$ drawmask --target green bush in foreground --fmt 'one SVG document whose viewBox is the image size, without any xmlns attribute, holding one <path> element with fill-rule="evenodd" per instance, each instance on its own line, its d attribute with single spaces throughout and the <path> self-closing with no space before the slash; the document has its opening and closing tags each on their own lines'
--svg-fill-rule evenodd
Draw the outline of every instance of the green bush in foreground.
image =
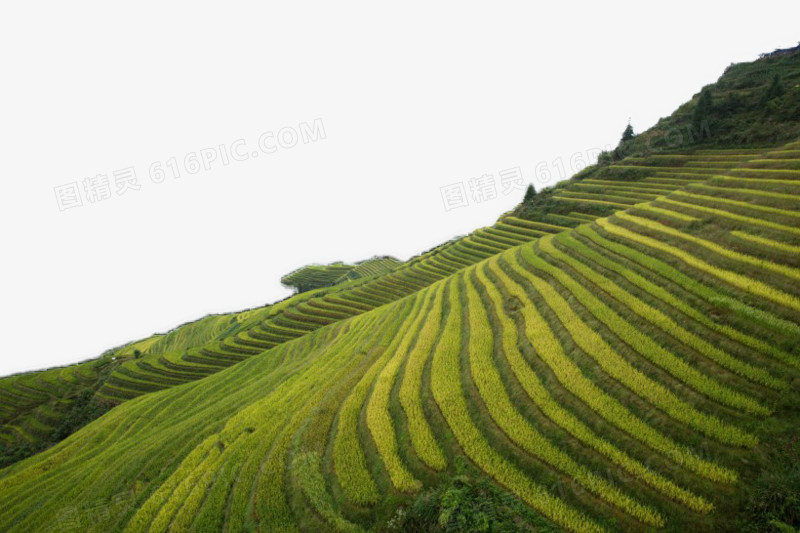
<svg viewBox="0 0 800 533">
<path fill-rule="evenodd" d="M 514 533 L 525 529 L 524 524 L 530 525 L 528 529 L 542 533 L 555 533 L 561 531 L 533 513 L 510 493 L 498 487 L 487 479 L 462 459 L 457 462 L 455 473 L 435 488 L 423 492 L 409 505 L 398 509 L 385 528 L 389 532 L 472 533 L 486 532 L 499 533 Z"/>
</svg>

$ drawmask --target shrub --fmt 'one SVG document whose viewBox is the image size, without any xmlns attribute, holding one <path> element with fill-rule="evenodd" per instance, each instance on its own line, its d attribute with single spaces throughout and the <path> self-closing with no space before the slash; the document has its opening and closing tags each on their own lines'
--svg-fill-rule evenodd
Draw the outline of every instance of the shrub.
<svg viewBox="0 0 800 533">
<path fill-rule="evenodd" d="M 529 184 L 526 190 L 523 200 L 524 203 L 530 203 L 536 195 L 536 191 L 533 185 Z"/>
<path fill-rule="evenodd" d="M 625 142 L 634 138 L 634 131 L 631 124 L 629 122 L 623 133 L 620 142 Z"/>
</svg>

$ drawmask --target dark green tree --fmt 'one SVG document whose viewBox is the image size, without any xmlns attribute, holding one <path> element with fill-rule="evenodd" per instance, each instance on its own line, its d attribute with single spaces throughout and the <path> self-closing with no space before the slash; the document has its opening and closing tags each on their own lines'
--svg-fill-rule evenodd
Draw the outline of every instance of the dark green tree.
<svg viewBox="0 0 800 533">
<path fill-rule="evenodd" d="M 621 142 L 624 142 L 633 139 L 635 136 L 634 131 L 631 124 L 629 122 L 622 135 Z"/>
<path fill-rule="evenodd" d="M 785 91 L 779 74 L 775 74 L 766 92 L 762 97 L 761 104 L 763 105 L 770 101 L 783 95 Z"/>
<path fill-rule="evenodd" d="M 699 98 L 692 115 L 692 125 L 695 132 L 697 132 L 697 141 L 702 140 L 704 130 L 708 132 L 708 121 L 713 108 L 713 101 L 710 89 L 707 87 L 702 90 Z"/>
<path fill-rule="evenodd" d="M 719 107 L 719 110 L 722 115 L 729 115 L 735 113 L 741 109 L 743 105 L 743 101 L 741 97 L 737 93 L 729 92 L 726 97 L 722 103 Z"/>
<path fill-rule="evenodd" d="M 524 196 L 523 203 L 527 203 L 531 202 L 536 195 L 536 191 L 533 185 L 529 184 L 527 188 Z"/>
<path fill-rule="evenodd" d="M 698 116 L 698 115 L 702 117 L 706 116 L 713 106 L 713 100 L 710 89 L 707 87 L 702 90 L 696 106 L 694 110 L 694 116 Z"/>
</svg>

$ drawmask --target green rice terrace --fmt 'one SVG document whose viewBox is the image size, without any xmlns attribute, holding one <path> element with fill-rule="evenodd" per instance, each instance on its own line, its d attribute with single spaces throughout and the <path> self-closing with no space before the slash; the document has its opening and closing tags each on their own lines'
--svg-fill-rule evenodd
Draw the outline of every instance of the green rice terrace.
<svg viewBox="0 0 800 533">
<path fill-rule="evenodd" d="M 348 265 L 341 263 L 336 263 L 329 265 L 309 265 L 296 270 L 282 278 L 281 282 L 284 286 L 296 289 L 299 293 L 344 282 L 348 280 L 374 276 L 387 273 L 402 263 L 391 256 L 383 256 L 359 262 L 354 265 Z"/>
<path fill-rule="evenodd" d="M 709 142 L 647 149 L 635 138 L 569 180 L 535 194 L 492 224 L 403 262 L 384 256 L 353 264 L 311 265 L 294 271 L 280 281 L 298 292 L 284 301 L 237 313 L 210 316 L 72 366 L 0 379 L 0 531 L 200 531 L 793 531 L 800 526 L 800 121 L 791 109 L 800 99 L 800 52 L 733 67 L 710 90 L 736 88 L 746 110 L 775 84 L 772 75 L 745 89 L 735 83 L 758 69 L 782 73 L 784 90 L 768 99 L 763 128 L 778 128 L 774 138 L 745 123 L 755 142 Z M 664 123 L 674 124 L 699 104 L 699 94 Z M 643 135 L 657 139 L 662 123 Z"/>
</svg>

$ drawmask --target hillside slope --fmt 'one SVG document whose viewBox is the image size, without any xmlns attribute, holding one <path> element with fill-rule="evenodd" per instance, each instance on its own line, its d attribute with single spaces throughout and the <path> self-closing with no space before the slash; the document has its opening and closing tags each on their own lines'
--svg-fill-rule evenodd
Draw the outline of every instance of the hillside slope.
<svg viewBox="0 0 800 533">
<path fill-rule="evenodd" d="M 534 511 L 526 520 L 574 531 L 666 529 L 670 531 L 759 530 L 769 518 L 793 522 L 791 465 L 798 451 L 793 437 L 797 424 L 800 322 L 800 142 L 770 151 L 702 151 L 625 162 L 594 183 L 567 182 L 548 197 L 541 216 L 571 224 L 559 227 L 506 216 L 496 226 L 432 251 L 388 275 L 323 295 L 363 307 L 327 324 L 320 323 L 206 377 L 128 400 L 50 450 L 0 471 L 0 529 L 11 531 L 80 531 L 403 530 L 429 489 L 458 475 L 463 460 Z M 515 227 L 537 232 L 511 239 Z"/>
<path fill-rule="evenodd" d="M 775 146 L 800 137 L 800 45 L 777 54 L 764 54 L 756 61 L 730 65 L 715 83 L 709 84 L 669 116 L 661 119 L 655 126 L 620 145 L 612 156 L 618 160 L 622 157 L 702 147 L 709 148 L 745 148 Z"/>
<path fill-rule="evenodd" d="M 395 301 L 484 258 L 515 245 L 574 226 L 580 219 L 546 219 L 547 223 L 532 222 L 512 217 L 504 217 L 491 227 L 479 229 L 467 236 L 453 240 L 401 264 L 392 259 L 381 258 L 360 263 L 334 285 L 307 291 L 270 305 L 237 313 L 213 315 L 179 327 L 166 334 L 152 337 L 106 353 L 101 358 L 76 366 L 31 373 L 0 379 L 0 450 L 4 450 L 0 467 L 28 456 L 57 442 L 81 424 L 66 424 L 67 420 L 75 416 L 74 404 L 80 404 L 79 418 L 86 421 L 127 400 L 208 376 L 282 343 L 305 335 L 319 328 Z M 88 378 L 70 379 L 74 373 L 79 377 L 88 372 Z M 75 402 L 88 395 L 89 401 Z"/>
</svg>

